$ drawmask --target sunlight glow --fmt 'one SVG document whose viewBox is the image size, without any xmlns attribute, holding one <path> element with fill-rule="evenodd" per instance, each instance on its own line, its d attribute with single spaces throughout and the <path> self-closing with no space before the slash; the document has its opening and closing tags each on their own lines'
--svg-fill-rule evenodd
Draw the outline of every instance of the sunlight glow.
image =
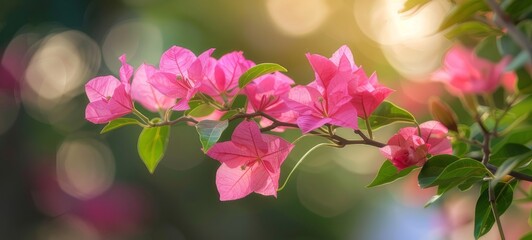
<svg viewBox="0 0 532 240">
<path fill-rule="evenodd" d="M 300 36 L 309 34 L 316 30 L 324 23 L 330 12 L 330 7 L 326 0 L 267 0 L 266 4 L 268 12 L 272 20 L 279 29 L 285 34 L 293 36 Z"/>
<path fill-rule="evenodd" d="M 442 34 L 435 31 L 445 16 L 450 6 L 449 2 L 440 0 L 433 1 L 427 4 L 422 8 L 415 12 L 399 13 L 405 1 L 389 0 L 378 0 L 374 1 L 357 1 L 354 10 L 355 19 L 362 30 L 367 36 L 381 45 L 381 49 L 389 63 L 402 75 L 411 80 L 423 81 L 427 80 L 428 74 L 435 70 L 441 63 L 440 59 L 450 42 L 444 38 Z"/>
<path fill-rule="evenodd" d="M 78 198 L 85 199 L 95 197 L 109 188 L 113 182 L 115 165 L 111 151 L 107 146 L 99 142 L 88 139 L 66 141 L 62 144 L 57 153 L 57 168 L 58 182 L 61 188 L 68 194 Z"/>
</svg>

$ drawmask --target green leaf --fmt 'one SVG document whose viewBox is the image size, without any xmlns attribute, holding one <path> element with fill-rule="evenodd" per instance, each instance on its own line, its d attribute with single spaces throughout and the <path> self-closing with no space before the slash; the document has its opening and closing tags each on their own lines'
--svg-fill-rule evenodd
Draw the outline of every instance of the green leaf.
<svg viewBox="0 0 532 240">
<path fill-rule="evenodd" d="M 480 180 L 484 178 L 490 171 L 481 163 L 473 159 L 466 158 L 462 158 L 451 163 L 443 169 L 440 174 L 436 177 L 424 178 L 424 181 L 420 181 L 420 186 L 423 188 L 435 186 L 439 185 L 443 185 L 448 190 L 452 188 L 461 184 L 466 181 L 471 181 Z M 419 181 L 419 175 L 418 178 Z"/>
<path fill-rule="evenodd" d="M 532 77 L 524 67 L 517 69 L 515 72 L 517 76 L 518 79 L 517 84 L 517 88 L 521 94 L 528 94 L 532 93 Z"/>
<path fill-rule="evenodd" d="M 100 134 L 102 134 L 110 131 L 127 125 L 131 125 L 136 124 L 140 126 L 141 125 L 139 121 L 137 119 L 129 118 L 119 118 L 109 122 L 101 131 Z"/>
<path fill-rule="evenodd" d="M 532 3 L 531 5 L 528 1 L 518 0 L 505 0 L 501 5 L 501 6 L 506 13 L 511 17 L 514 22 L 518 22 L 519 20 L 523 20 L 532 17 Z"/>
<path fill-rule="evenodd" d="M 432 0 L 407 0 L 404 4 L 402 9 L 398 12 L 400 13 L 404 13 L 411 10 L 415 8 L 415 11 L 422 7 L 426 4 L 430 2 Z"/>
<path fill-rule="evenodd" d="M 202 103 L 186 111 L 185 110 L 185 115 L 191 116 L 194 117 L 204 117 L 209 115 L 214 112 L 215 108 L 209 104 L 207 103 Z"/>
<path fill-rule="evenodd" d="M 458 160 L 459 158 L 455 156 L 451 155 L 439 155 L 429 158 L 423 166 L 418 176 L 418 181 L 419 185 L 423 188 L 428 187 L 443 171 L 448 165 Z"/>
<path fill-rule="evenodd" d="M 474 184 L 479 182 L 482 180 L 481 179 L 474 177 L 473 178 L 469 178 L 460 183 L 460 181 L 454 181 L 443 182 L 438 186 L 437 195 L 433 196 L 424 206 L 425 208 L 431 205 L 441 198 L 443 195 L 455 187 L 458 186 L 459 190 L 462 191 L 466 191 L 470 189 Z"/>
<path fill-rule="evenodd" d="M 471 178 L 473 179 L 469 179 L 458 185 L 458 189 L 463 192 L 469 190 L 475 184 L 479 182 L 479 179 L 475 178 Z"/>
<path fill-rule="evenodd" d="M 479 37 L 485 37 L 493 35 L 498 35 L 502 33 L 500 31 L 482 22 L 478 21 L 469 21 L 457 25 L 446 33 L 445 32 L 445 37 L 449 39 L 453 39 L 465 35 Z"/>
<path fill-rule="evenodd" d="M 287 71 L 285 68 L 278 64 L 274 63 L 261 63 L 251 68 L 244 73 L 243 73 L 239 79 L 239 84 L 238 84 L 240 88 L 244 88 L 248 83 L 257 78 L 263 75 L 271 73 L 278 71 L 286 72 Z"/>
<path fill-rule="evenodd" d="M 247 96 L 245 95 L 237 95 L 232 102 L 231 107 L 233 109 L 239 109 L 237 108 L 243 109 L 245 110 L 247 106 Z"/>
<path fill-rule="evenodd" d="M 463 158 L 458 160 L 446 167 L 440 175 L 435 180 L 431 185 L 444 185 L 450 189 L 456 186 L 462 185 L 462 188 L 468 188 L 467 185 L 475 183 L 482 180 L 489 172 L 489 171 L 483 164 L 476 160 L 468 158 Z"/>
<path fill-rule="evenodd" d="M 486 38 L 479 43 L 475 48 L 475 52 L 477 56 L 491 61 L 496 62 L 500 61 L 502 57 L 497 48 L 497 40 L 495 36 L 491 36 Z"/>
<path fill-rule="evenodd" d="M 503 146 L 497 148 L 497 151 L 494 150 L 494 152 L 490 158 L 490 163 L 496 166 L 500 166 L 506 161 L 510 158 L 523 155 L 524 154 L 530 154 L 531 150 L 528 147 L 521 144 L 515 143 L 503 143 Z"/>
<path fill-rule="evenodd" d="M 401 178 L 407 175 L 413 170 L 419 167 L 413 166 L 403 169 L 400 171 L 388 160 L 386 160 L 381 167 L 373 181 L 367 186 L 365 187 L 373 187 L 382 185 L 393 182 L 396 180 Z"/>
<path fill-rule="evenodd" d="M 405 110 L 388 101 L 383 101 L 372 114 L 369 118 L 370 125 L 373 130 L 377 130 L 379 128 L 390 124 L 396 122 L 408 122 L 418 124 L 412 114 Z"/>
<path fill-rule="evenodd" d="M 501 181 L 503 177 L 504 177 L 516 168 L 525 164 L 529 163 L 532 157 L 532 150 L 529 149 L 528 152 L 515 156 L 509 158 L 501 164 L 494 176 L 493 180 L 490 183 L 494 185 Z"/>
<path fill-rule="evenodd" d="M 459 141 L 453 141 L 452 144 L 453 155 L 460 157 L 465 155 L 465 154 L 469 152 L 470 146 L 469 144 Z"/>
<path fill-rule="evenodd" d="M 514 56 L 518 54 L 521 50 L 521 49 L 518 44 L 515 43 L 512 38 L 508 35 L 504 35 L 497 39 L 497 47 L 499 51 L 502 55 L 510 55 Z"/>
<path fill-rule="evenodd" d="M 479 198 L 478 198 L 475 210 L 475 214 L 474 237 L 477 239 L 489 232 L 495 222 L 495 219 L 492 212 L 492 208 L 489 202 L 489 188 L 485 188 L 482 192 Z M 507 184 L 499 183 L 494 189 L 495 199 L 495 203 L 497 211 L 498 216 L 502 215 L 508 208 L 511 204 L 513 200 L 513 187 L 511 184 Z"/>
<path fill-rule="evenodd" d="M 202 145 L 202 150 L 206 153 L 219 139 L 223 132 L 228 126 L 228 120 L 223 121 L 205 120 L 196 124 L 196 128 L 198 133 L 200 137 L 200 141 Z"/>
<path fill-rule="evenodd" d="M 532 142 L 532 127 L 528 127 L 524 128 L 521 128 L 507 134 L 507 136 L 505 137 L 493 147 L 492 152 L 496 153 L 501 150 L 501 149 L 505 144 L 514 143 L 525 145 L 529 146 Z"/>
<path fill-rule="evenodd" d="M 487 5 L 485 4 L 483 0 L 469 0 L 454 6 L 453 8 L 440 25 L 439 31 L 446 29 L 454 24 L 462 22 L 472 17 L 476 13 L 480 11 L 485 11 L 489 9 Z"/>
<path fill-rule="evenodd" d="M 520 238 L 520 240 L 532 240 L 532 232 L 530 232 Z M 529 222 L 530 226 L 532 226 L 532 224 L 530 224 L 532 221 L 531 219 L 530 221 L 531 218 L 532 219 L 532 211 L 531 213 L 531 217 L 529 218 Z"/>
<path fill-rule="evenodd" d="M 145 164 L 149 171 L 149 172 L 153 174 L 157 166 L 164 155 L 166 150 L 169 138 L 170 132 L 170 126 L 162 126 L 160 127 L 154 127 L 144 128 L 139 137 L 137 146 L 139 155 Z"/>
<path fill-rule="evenodd" d="M 223 115 L 220 118 L 221 121 L 226 120 L 227 120 L 238 113 L 240 113 L 236 110 L 230 110 L 228 111 Z"/>
</svg>

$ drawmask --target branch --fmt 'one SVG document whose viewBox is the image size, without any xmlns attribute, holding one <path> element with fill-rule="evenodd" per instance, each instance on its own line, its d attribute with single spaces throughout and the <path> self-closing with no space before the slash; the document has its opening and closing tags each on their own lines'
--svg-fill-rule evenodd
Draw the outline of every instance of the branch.
<svg viewBox="0 0 532 240">
<path fill-rule="evenodd" d="M 509 175 L 515 178 L 516 179 L 525 181 L 532 182 L 532 176 L 518 172 L 514 171 L 512 171 L 507 175 Z M 494 165 L 488 163 L 486 166 L 492 173 L 495 173 L 498 169 L 498 167 Z"/>
<path fill-rule="evenodd" d="M 171 121 L 166 121 L 155 123 L 150 123 L 150 127 L 169 126 L 174 125 L 181 122 L 190 122 L 196 124 L 198 123 L 198 121 L 190 117 L 183 116 Z"/>
<path fill-rule="evenodd" d="M 524 50 L 528 53 L 529 57 L 532 57 L 532 44 L 524 34 L 518 30 L 515 26 L 511 21 L 508 15 L 506 15 L 500 7 L 495 0 L 485 0 L 486 3 L 496 15 L 494 22 L 502 28 L 506 28 L 509 36 Z"/>
<path fill-rule="evenodd" d="M 361 140 L 349 140 L 339 136 L 338 135 L 334 135 L 330 136 L 330 139 L 336 141 L 338 145 L 342 147 L 348 145 L 354 145 L 359 144 L 368 145 L 380 148 L 386 146 L 386 144 L 367 138 L 363 133 L 358 130 L 355 130 L 355 134 L 356 133 L 360 135 L 363 139 Z"/>
<path fill-rule="evenodd" d="M 501 240 L 505 240 L 505 236 L 500 219 L 496 206 L 496 199 L 494 191 L 494 186 L 491 186 L 491 183 L 488 189 L 488 195 L 489 201 L 492 211 L 492 213 L 496 221 L 496 224 L 498 228 L 499 234 L 501 238 Z"/>
</svg>

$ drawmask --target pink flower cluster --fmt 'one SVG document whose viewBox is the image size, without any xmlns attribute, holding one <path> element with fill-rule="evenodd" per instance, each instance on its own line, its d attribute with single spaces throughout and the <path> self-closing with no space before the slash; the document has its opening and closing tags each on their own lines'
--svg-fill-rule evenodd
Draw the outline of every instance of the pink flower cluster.
<svg viewBox="0 0 532 240">
<path fill-rule="evenodd" d="M 210 49 L 197 56 L 188 49 L 173 46 L 161 55 L 158 68 L 148 64 L 142 64 L 134 71 L 133 67 L 127 64 L 125 55 L 121 56 L 120 81 L 112 76 L 95 77 L 86 84 L 86 92 L 90 102 L 86 109 L 86 119 L 94 123 L 105 123 L 135 111 L 134 100 L 150 111 L 157 112 L 170 110 L 181 111 L 189 109 L 189 101 L 194 98 L 213 101 L 218 111 L 205 118 L 218 121 L 222 111 L 227 111 L 236 96 L 240 94 L 247 96 L 248 102 L 246 112 L 251 113 L 258 112 L 269 115 L 270 119 L 263 118 L 259 124 L 265 126 L 271 124 L 271 119 L 298 126 L 303 133 L 311 132 L 327 124 L 357 130 L 357 118 L 367 119 L 378 106 L 393 90 L 379 84 L 375 73 L 368 77 L 360 66 L 355 65 L 352 53 L 347 46 L 342 46 L 329 58 L 315 54 L 307 54 L 307 58 L 315 73 L 315 80 L 305 86 L 294 86 L 294 81 L 285 75 L 277 72 L 262 76 L 249 83 L 244 89 L 240 89 L 238 83 L 242 74 L 255 65 L 252 61 L 245 59 L 242 52 L 233 52 L 216 59 L 210 56 L 214 50 Z M 206 154 L 222 163 L 217 172 L 216 181 L 221 200 L 231 200 L 241 198 L 253 192 L 276 196 L 281 166 L 294 145 L 279 137 L 261 133 L 259 126 L 254 121 L 245 120 L 237 126 L 233 133 L 231 141 L 216 143 Z M 449 149 L 448 142 L 444 140 L 446 131 L 438 122 L 429 122 L 421 125 L 421 136 L 415 135 L 415 128 L 404 128 L 388 142 L 387 146 L 380 151 L 399 168 L 422 164 L 428 154 L 448 153 Z M 283 130 L 279 127 L 273 130 Z"/>
<path fill-rule="evenodd" d="M 447 136 L 448 129 L 439 122 L 435 121 L 429 121 L 419 125 L 419 129 L 414 127 L 408 127 L 400 129 L 398 133 L 392 136 L 387 143 L 388 145 L 380 149 L 381 154 L 388 159 L 400 170 L 412 166 L 421 166 L 426 162 L 428 154 L 434 155 L 447 154 L 452 154 L 451 142 Z"/>
<path fill-rule="evenodd" d="M 307 57 L 315 73 L 315 80 L 305 86 L 297 86 L 291 89 L 288 95 L 287 104 L 293 109 L 299 113 L 297 120 L 297 124 L 304 134 L 327 124 L 354 129 L 358 129 L 357 122 L 357 116 L 366 119 L 377 107 L 392 91 L 392 90 L 379 84 L 375 74 L 368 78 L 361 67 L 357 67 L 354 62 L 352 53 L 347 46 L 342 46 L 329 58 L 314 54 L 307 54 Z"/>
<path fill-rule="evenodd" d="M 510 57 L 505 57 L 498 63 L 494 63 L 488 60 L 478 57 L 473 50 L 464 47 L 459 45 L 456 45 L 449 50 L 445 56 L 443 64 L 443 68 L 433 74 L 432 79 L 445 83 L 450 93 L 457 96 L 464 94 L 476 94 L 491 93 L 495 91 L 501 84 L 510 91 L 513 91 L 516 80 L 516 75 L 512 72 L 505 72 L 505 68 L 510 61 Z"/>
<path fill-rule="evenodd" d="M 379 84 L 375 74 L 368 77 L 361 68 L 355 65 L 351 51 L 347 46 L 342 46 L 329 58 L 314 54 L 306 54 L 315 74 L 315 80 L 308 85 L 292 87 L 294 81 L 285 75 L 277 72 L 265 75 L 256 79 L 242 90 L 238 88 L 238 81 L 241 75 L 255 64 L 251 61 L 244 58 L 242 52 L 233 52 L 216 59 L 211 56 L 213 49 L 208 50 L 196 57 L 189 49 L 173 46 L 161 56 L 158 70 L 155 66 L 147 64 L 140 65 L 135 72 L 132 66 L 127 64 L 125 55 L 121 56 L 120 81 L 112 76 L 95 77 L 86 84 L 86 92 L 90 102 L 86 110 L 86 119 L 94 123 L 105 123 L 132 112 L 134 108 L 133 101 L 137 101 L 148 110 L 155 112 L 168 109 L 181 111 L 189 109 L 189 101 L 199 93 L 209 96 L 224 106 L 240 93 L 246 95 L 249 101 L 248 112 L 262 112 L 284 122 L 297 124 L 305 134 L 326 124 L 357 129 L 357 116 L 366 119 L 393 90 Z M 261 124 L 269 124 L 266 118 Z M 133 82 L 129 82 L 133 75 Z"/>
</svg>

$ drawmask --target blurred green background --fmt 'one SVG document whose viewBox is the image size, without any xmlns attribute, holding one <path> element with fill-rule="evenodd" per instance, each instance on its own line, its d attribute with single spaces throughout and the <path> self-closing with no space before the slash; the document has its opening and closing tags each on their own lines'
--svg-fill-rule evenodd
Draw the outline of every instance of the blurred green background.
<svg viewBox="0 0 532 240">
<path fill-rule="evenodd" d="M 311 154 L 277 198 L 252 195 L 239 201 L 219 202 L 214 180 L 218 162 L 203 156 L 194 127 L 183 125 L 173 127 L 168 151 L 154 175 L 149 174 L 136 152 L 136 142 L 140 128 L 127 127 L 99 136 L 102 126 L 91 124 L 84 119 L 84 110 L 88 101 L 83 91 L 84 84 L 96 75 L 117 74 L 120 54 L 126 53 L 130 64 L 136 67 L 144 62 L 156 65 L 162 52 L 174 45 L 186 47 L 198 54 L 209 48 L 216 48 L 215 57 L 241 49 L 247 58 L 257 62 L 275 62 L 287 67 L 289 76 L 302 85 L 313 80 L 313 73 L 303 54 L 310 52 L 328 56 L 345 43 L 354 51 L 356 64 L 363 66 L 367 74 L 376 71 L 381 82 L 396 90 L 390 99 L 417 115 L 419 121 L 427 120 L 427 101 L 430 96 L 442 94 L 441 86 L 427 81 L 431 72 L 439 67 L 441 56 L 451 43 L 434 31 L 451 5 L 445 0 L 435 0 L 416 13 L 398 14 L 404 1 L 390 0 L 284 0 L 232 1 L 124 0 L 120 1 L 86 0 L 1 0 L 0 5 L 0 157 L 0 239 L 384 239 L 472 239 L 473 196 L 453 200 L 452 196 L 437 207 L 422 209 L 434 190 L 419 190 L 415 178 L 408 178 L 389 186 L 372 189 L 365 188 L 383 161 L 374 147 L 354 146 L 343 149 L 322 149 Z M 295 163 L 318 140 L 306 139 L 299 143 L 282 168 L 281 182 Z M 508 237 L 527 220 L 502 219 L 509 227 Z M 400 125 L 378 131 L 377 138 L 384 142 Z M 290 141 L 301 133 L 292 129 L 282 135 Z"/>
</svg>

